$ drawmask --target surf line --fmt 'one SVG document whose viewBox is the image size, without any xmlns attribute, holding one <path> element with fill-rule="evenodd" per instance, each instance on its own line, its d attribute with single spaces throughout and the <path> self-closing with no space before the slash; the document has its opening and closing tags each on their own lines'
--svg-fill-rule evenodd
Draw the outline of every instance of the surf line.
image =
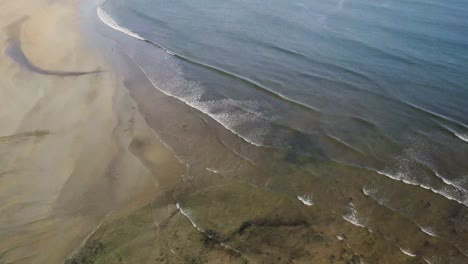
<svg viewBox="0 0 468 264">
<path fill-rule="evenodd" d="M 180 101 L 190 107 L 191 107 L 212 118 L 226 129 L 241 139 L 250 144 L 254 146 L 261 147 L 268 147 L 257 143 L 247 138 L 236 132 L 236 131 L 217 119 L 216 117 L 207 110 L 201 109 L 196 105 L 188 100 L 184 100 L 184 98 L 180 98 L 164 90 L 159 88 L 149 76 L 147 72 L 139 65 L 133 57 L 114 40 L 112 40 L 115 44 L 122 52 L 122 54 L 129 58 L 134 65 L 143 73 L 145 77 L 153 87 L 167 96 L 174 98 Z M 172 150 L 164 141 L 162 141 L 165 146 Z M 103 21 L 102 22 L 107 25 L 110 26 Z M 147 43 L 149 41 L 143 40 Z M 139 40 L 142 37 L 138 37 Z M 117 31 L 124 32 L 119 30 Z"/>
<path fill-rule="evenodd" d="M 100 20 L 105 24 L 111 28 L 115 30 L 137 39 L 148 43 L 158 47 L 163 50 L 167 53 L 185 61 L 199 65 L 214 71 L 229 75 L 234 77 L 244 82 L 253 86 L 253 87 L 278 99 L 280 99 L 312 112 L 319 114 L 321 114 L 321 111 L 311 106 L 306 104 L 290 98 L 278 92 L 273 91 L 253 80 L 225 70 L 217 68 L 213 66 L 182 55 L 176 53 L 171 51 L 163 46 L 150 40 L 144 38 L 138 34 L 122 26 L 116 21 L 107 13 L 99 6 L 97 9 L 97 14 Z"/>
</svg>

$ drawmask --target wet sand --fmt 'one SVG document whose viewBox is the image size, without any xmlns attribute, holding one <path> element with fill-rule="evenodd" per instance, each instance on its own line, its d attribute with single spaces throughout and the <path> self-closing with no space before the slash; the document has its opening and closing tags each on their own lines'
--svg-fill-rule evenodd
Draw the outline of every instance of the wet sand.
<svg viewBox="0 0 468 264">
<path fill-rule="evenodd" d="M 98 51 L 86 45 L 78 20 L 78 1 L 17 0 L 0 2 L 0 96 L 0 263 L 61 263 L 78 251 L 90 234 L 106 219 L 111 219 L 148 203 L 158 191 L 160 182 L 150 167 L 156 166 L 167 175 L 174 175 L 177 180 L 182 172 L 180 164 L 170 151 L 162 144 L 137 111 L 134 103 Z M 136 146 L 132 151 L 129 145 Z"/>
</svg>

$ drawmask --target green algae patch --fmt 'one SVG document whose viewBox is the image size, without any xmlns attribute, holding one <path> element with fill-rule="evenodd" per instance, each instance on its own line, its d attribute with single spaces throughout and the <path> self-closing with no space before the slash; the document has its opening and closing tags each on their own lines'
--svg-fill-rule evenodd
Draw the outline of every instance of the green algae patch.
<svg viewBox="0 0 468 264">
<path fill-rule="evenodd" d="M 148 205 L 136 211 L 129 216 L 103 224 L 96 233 L 91 236 L 83 248 L 72 258 L 66 261 L 66 264 L 88 264 L 143 263 L 190 263 L 194 264 L 205 263 L 247 263 L 245 259 L 238 253 L 221 245 L 193 227 L 189 220 L 177 210 L 167 214 L 165 220 L 156 225 L 154 219 L 161 220 L 163 216 L 155 216 L 161 209 L 163 205 L 159 208 Z M 167 205 L 165 207 L 175 208 L 175 204 Z"/>
<path fill-rule="evenodd" d="M 299 208 L 302 205 L 297 201 L 286 195 L 250 185 L 237 182 L 233 182 L 225 184 L 211 187 L 203 189 L 182 198 L 179 204 L 182 211 L 189 215 L 194 224 L 201 229 L 217 235 L 221 239 L 227 239 L 234 234 L 243 232 L 251 227 L 259 226 L 280 225 L 305 225 L 307 224 Z"/>
<path fill-rule="evenodd" d="M 147 255 L 152 249 L 152 241 L 154 237 L 154 229 L 152 226 L 153 220 L 151 209 L 148 205 L 136 211 L 129 216 L 118 219 L 104 224 L 90 237 L 85 245 L 76 256 L 66 262 L 68 264 L 109 263 L 124 263 L 129 256 L 136 261 L 141 260 L 145 260 Z"/>
<path fill-rule="evenodd" d="M 383 249 L 386 244 L 375 243 L 376 236 L 363 228 L 352 225 L 342 219 L 341 215 L 327 214 L 318 206 L 306 206 L 292 196 L 237 181 L 230 181 L 223 184 L 216 184 L 193 191 L 185 191 L 178 195 L 170 194 L 158 197 L 148 205 L 125 216 L 106 222 L 89 239 L 85 245 L 67 264 L 150 263 L 235 263 L 360 263 L 363 257 L 362 252 L 370 252 L 366 259 L 375 259 L 378 253 L 371 250 L 375 248 Z M 346 234 L 359 237 L 358 241 L 348 238 Z M 331 223 L 342 228 L 337 229 L 329 227 Z M 392 252 L 399 249 L 392 247 Z"/>
</svg>

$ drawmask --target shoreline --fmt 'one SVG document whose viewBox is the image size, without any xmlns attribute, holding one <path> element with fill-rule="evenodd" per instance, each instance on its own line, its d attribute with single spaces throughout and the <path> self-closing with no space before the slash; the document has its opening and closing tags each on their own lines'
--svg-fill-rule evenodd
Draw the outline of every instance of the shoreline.
<svg viewBox="0 0 468 264">
<path fill-rule="evenodd" d="M 323 263 L 331 262 L 356 263 L 399 263 L 417 261 L 451 252 L 458 264 L 465 259 L 463 236 L 452 236 L 463 231 L 464 206 L 419 186 L 382 176 L 379 172 L 323 157 L 319 147 L 313 149 L 318 155 L 307 156 L 289 149 L 255 146 L 246 142 L 211 116 L 185 102 L 191 96 L 182 92 L 196 90 L 189 76 L 198 75 L 202 78 L 207 69 L 183 68 L 185 62 L 150 43 L 123 34 L 100 21 L 95 0 L 77 1 L 20 0 L 0 3 L 0 25 L 3 30 L 22 17 L 29 17 L 13 32 L 22 47 L 13 46 L 14 56 L 9 56 L 11 34 L 0 34 L 0 77 L 5 85 L 0 90 L 0 209 L 0 262 L 29 263 L 168 263 Z M 288 144 L 314 145 L 291 130 L 282 141 Z M 412 217 L 399 205 L 401 195 L 406 193 L 404 209 L 438 213 L 437 217 L 425 219 L 423 212 Z M 79 73 L 100 69 L 92 74 L 61 75 L 51 73 Z M 165 87 L 176 88 L 174 97 L 163 91 Z M 438 179 L 439 188 L 450 183 Z M 218 97 L 198 99 L 216 102 Z"/>
</svg>

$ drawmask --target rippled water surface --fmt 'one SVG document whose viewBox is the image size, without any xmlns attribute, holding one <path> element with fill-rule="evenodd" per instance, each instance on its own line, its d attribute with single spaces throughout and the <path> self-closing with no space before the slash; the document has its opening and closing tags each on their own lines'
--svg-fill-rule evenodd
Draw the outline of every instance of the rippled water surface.
<svg viewBox="0 0 468 264">
<path fill-rule="evenodd" d="M 188 135 L 169 124 L 180 117 L 172 113 L 160 114 L 159 134 L 187 167 L 186 180 L 196 182 L 191 198 L 181 198 L 176 207 L 201 231 L 215 230 L 223 243 L 240 252 L 250 260 L 258 258 L 258 241 L 232 238 L 231 233 L 244 217 L 248 226 L 262 225 L 250 219 L 253 213 L 238 203 L 278 212 L 290 220 L 274 220 L 277 226 L 317 230 L 326 242 L 307 247 L 302 231 L 290 231 L 282 240 L 301 241 L 294 244 L 285 243 L 286 250 L 298 247 L 305 251 L 335 252 L 326 247 L 340 242 L 353 252 L 353 261 L 364 263 L 464 263 L 468 261 L 468 27 L 468 2 L 455 0 L 442 1 L 394 0 L 335 0 L 284 1 L 234 0 L 223 1 L 205 0 L 190 1 L 108 0 L 101 6 L 98 13 L 101 20 L 122 35 L 120 46 L 153 87 L 189 106 L 205 123 Z M 146 98 L 148 106 L 161 111 L 157 102 Z M 283 199 L 298 204 L 288 205 Z M 314 258 L 304 253 L 305 260 Z"/>
</svg>

